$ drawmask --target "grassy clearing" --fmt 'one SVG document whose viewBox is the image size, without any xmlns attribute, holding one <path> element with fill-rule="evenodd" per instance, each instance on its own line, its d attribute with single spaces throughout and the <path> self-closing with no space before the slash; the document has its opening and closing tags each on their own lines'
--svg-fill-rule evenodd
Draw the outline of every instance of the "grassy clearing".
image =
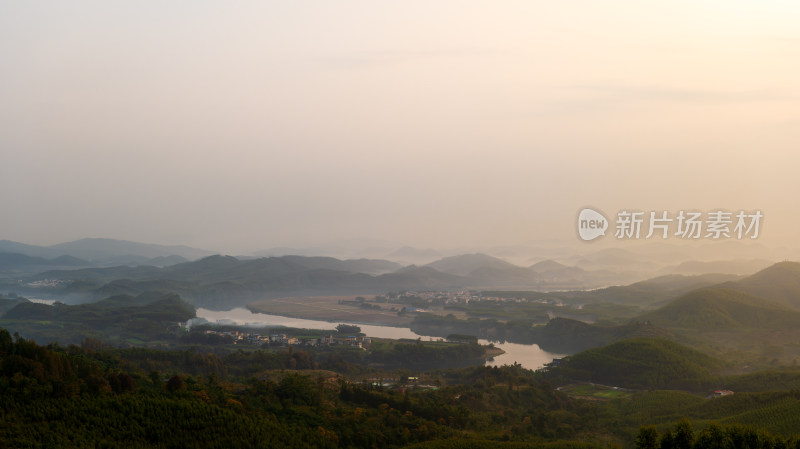
<svg viewBox="0 0 800 449">
<path fill-rule="evenodd" d="M 629 398 L 633 395 L 633 391 L 608 386 L 593 384 L 572 384 L 560 388 L 560 390 L 575 398 L 581 398 L 585 399 L 589 398 L 606 400 L 615 399 L 624 399 Z"/>
</svg>

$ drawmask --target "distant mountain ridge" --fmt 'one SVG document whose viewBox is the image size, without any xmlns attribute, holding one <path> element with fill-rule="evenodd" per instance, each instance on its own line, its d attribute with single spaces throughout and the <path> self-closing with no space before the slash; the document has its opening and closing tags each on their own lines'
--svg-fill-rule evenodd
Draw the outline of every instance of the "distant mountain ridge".
<svg viewBox="0 0 800 449">
<path fill-rule="evenodd" d="M 636 319 L 651 321 L 654 325 L 670 328 L 678 328 L 704 330 L 766 329 L 787 329 L 800 328 L 800 263 L 787 261 L 774 264 L 756 273 L 746 277 L 699 288 L 688 292 L 657 309 L 641 315 Z"/>
<path fill-rule="evenodd" d="M 64 253 L 56 254 L 45 247 L 21 243 L 8 240 L 0 240 L 0 252 L 9 253 L 21 254 L 33 257 L 51 258 L 60 256 Z"/>
<path fill-rule="evenodd" d="M 441 272 L 468 278 L 473 286 L 479 286 L 483 288 L 528 287 L 536 288 L 540 287 L 538 274 L 527 268 L 517 266 L 501 259 L 479 253 L 447 257 L 425 265 L 425 266 Z"/>
<path fill-rule="evenodd" d="M 88 260 L 98 259 L 127 254 L 149 258 L 162 257 L 176 255 L 192 260 L 211 255 L 214 252 L 181 245 L 166 245 L 150 244 L 111 239 L 91 238 L 86 238 L 79 240 L 53 245 L 48 248 Z"/>
<path fill-rule="evenodd" d="M 570 267 L 551 259 L 547 259 L 536 263 L 528 267 L 538 273 L 546 273 L 554 271 L 559 271 Z"/>
<path fill-rule="evenodd" d="M 338 259 L 330 257 L 288 256 L 238 259 L 232 256 L 213 255 L 197 260 L 173 264 L 169 262 L 182 260 L 181 256 L 163 256 L 127 264 L 119 263 L 112 266 L 87 267 L 76 270 L 57 269 L 41 272 L 27 279 L 28 283 L 58 281 L 63 294 L 74 294 L 77 301 L 80 295 L 89 295 L 93 297 L 126 294 L 135 295 L 148 290 L 176 291 L 189 300 L 208 306 L 229 302 L 237 306 L 248 301 L 272 296 L 380 293 L 405 290 L 434 290 L 476 288 L 523 288 L 540 290 L 542 286 L 540 276 L 534 271 L 485 254 L 466 254 L 441 259 L 423 266 L 411 265 L 404 267 L 395 262 L 381 259 Z M 548 281 L 560 282 L 558 274 L 548 274 Z M 583 282 L 586 278 L 574 278 L 567 282 Z M 568 270 L 584 271 L 573 267 L 563 267 Z"/>
<path fill-rule="evenodd" d="M 330 257 L 289 256 L 242 259 L 230 256 L 215 255 L 193 261 L 174 264 L 168 262 L 183 260 L 179 255 L 151 259 L 129 266 L 93 267 L 70 270 L 61 269 L 42 272 L 27 279 L 25 283 L 59 281 L 62 294 L 86 295 L 94 297 L 121 294 L 135 295 L 148 290 L 176 291 L 189 300 L 205 306 L 220 307 L 224 304 L 241 305 L 249 301 L 274 296 L 382 293 L 404 290 L 483 289 L 500 289 L 545 291 L 549 288 L 580 288 L 602 279 L 602 275 L 551 261 L 537 264 L 530 268 L 518 266 L 498 258 L 478 253 L 443 258 L 423 266 L 402 267 L 396 262 L 378 259 L 338 259 Z M 665 277 L 662 286 L 657 279 L 627 286 L 587 291 L 566 291 L 550 294 L 557 297 L 627 303 L 648 298 L 654 302 L 670 300 L 691 289 L 734 278 L 730 276 L 716 275 L 693 277 Z"/>
<path fill-rule="evenodd" d="M 788 306 L 796 310 L 800 310 L 800 263 L 796 262 L 784 261 L 772 265 L 752 275 L 740 280 L 720 285 L 726 288 L 730 288 L 761 297 L 774 302 Z"/>
<path fill-rule="evenodd" d="M 49 259 L 17 253 L 8 253 L 0 252 L 0 269 L 11 269 L 26 266 L 32 266 L 51 267 L 58 266 L 69 267 L 90 266 L 91 264 L 87 261 L 70 256 L 60 256 L 53 259 Z"/>
<path fill-rule="evenodd" d="M 719 273 L 727 273 L 741 275 L 748 275 L 768 267 L 774 263 L 764 259 L 755 259 L 753 260 L 734 260 L 712 261 L 685 261 L 674 267 L 664 270 L 671 273 L 680 274 Z"/>
<path fill-rule="evenodd" d="M 88 261 L 94 261 L 121 257 L 125 256 L 138 257 L 144 260 L 160 257 L 179 256 L 188 260 L 193 260 L 215 254 L 214 252 L 206 250 L 179 245 L 167 245 L 149 244 L 122 240 L 99 238 L 87 238 L 48 246 L 31 245 L 5 240 L 0 240 L 0 252 L 21 254 L 34 257 L 51 258 L 67 255 Z"/>
<path fill-rule="evenodd" d="M 584 290 L 614 283 L 615 273 L 607 270 L 590 270 L 551 259 L 541 260 L 530 266 L 519 266 L 488 254 L 476 253 L 446 257 L 421 265 L 403 266 L 395 261 L 379 259 L 339 259 L 331 257 L 291 255 L 277 257 L 245 258 L 209 254 L 204 250 L 180 246 L 166 246 L 107 239 L 85 239 L 46 247 L 41 247 L 0 240 L 0 269 L 6 264 L 5 279 L 0 278 L 0 286 L 11 292 L 45 293 L 74 295 L 73 302 L 86 295 L 95 298 L 117 294 L 135 295 L 148 290 L 175 291 L 194 303 L 206 306 L 240 305 L 252 300 L 285 295 L 374 294 L 405 290 L 430 290 L 463 289 L 547 292 L 547 298 L 577 301 L 614 303 L 649 308 L 658 307 L 697 288 L 710 287 L 723 282 L 720 287 L 744 292 L 800 310 L 800 263 L 777 264 L 747 278 L 728 275 L 681 276 L 669 275 L 628 285 Z M 642 256 L 629 251 L 609 249 L 590 254 L 586 260 L 605 263 L 639 263 Z M 19 253 L 15 256 L 2 254 L 3 248 L 52 254 L 48 257 Z M 406 253 L 433 255 L 434 251 L 403 248 Z M 192 259 L 200 253 L 206 257 Z M 59 254 L 70 251 L 69 257 Z"/>
<path fill-rule="evenodd" d="M 433 268 L 439 271 L 460 276 L 466 276 L 477 269 L 488 268 L 499 270 L 521 268 L 504 260 L 484 254 L 478 253 L 473 254 L 466 254 L 448 257 L 429 263 L 426 266 Z"/>
<path fill-rule="evenodd" d="M 128 267 L 90 268 L 75 270 L 54 270 L 31 277 L 30 281 L 60 279 L 66 281 L 61 293 L 101 297 L 121 294 L 136 295 L 149 290 L 174 291 L 196 304 L 211 307 L 231 307 L 267 297 L 291 294 L 344 294 L 395 291 L 413 289 L 439 290 L 463 287 L 468 281 L 462 277 L 440 272 L 429 267 L 408 267 L 384 274 L 385 269 L 396 267 L 392 262 L 366 259 L 343 260 L 321 257 L 288 256 L 243 260 L 230 256 L 214 255 L 203 259 L 162 268 L 150 266 Z"/>
</svg>

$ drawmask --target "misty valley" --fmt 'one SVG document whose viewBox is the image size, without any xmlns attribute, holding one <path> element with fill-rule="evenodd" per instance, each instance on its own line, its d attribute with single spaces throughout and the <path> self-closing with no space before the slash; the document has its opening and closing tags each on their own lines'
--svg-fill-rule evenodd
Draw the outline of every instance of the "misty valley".
<svg viewBox="0 0 800 449">
<path fill-rule="evenodd" d="M 800 211 L 797 202 L 800 130 L 800 2 L 796 1 L 233 1 L 80 1 L 0 1 L 0 449 L 102 448 L 579 449 L 800 449 Z"/>
<path fill-rule="evenodd" d="M 134 243 L 88 240 L 53 249 L 2 242 L 0 256 L 0 434 L 3 447 L 221 447 L 606 448 L 800 448 L 800 263 L 732 260 L 670 260 L 642 270 L 642 263 L 653 258 L 630 250 L 596 250 L 569 266 L 569 258 L 540 260 L 526 266 L 483 254 L 452 255 L 415 265 L 383 259 L 343 259 L 309 256 L 235 257 L 194 253 L 172 254 L 175 248 L 145 248 Z"/>
</svg>

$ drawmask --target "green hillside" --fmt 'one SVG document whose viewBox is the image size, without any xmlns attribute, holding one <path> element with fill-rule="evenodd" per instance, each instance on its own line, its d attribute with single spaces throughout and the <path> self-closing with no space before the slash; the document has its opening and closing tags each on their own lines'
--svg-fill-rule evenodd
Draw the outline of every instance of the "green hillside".
<svg viewBox="0 0 800 449">
<path fill-rule="evenodd" d="M 642 315 L 636 319 L 648 321 L 659 327 L 708 330 L 732 330 L 753 328 L 764 329 L 788 329 L 800 326 L 800 313 L 780 304 L 736 290 L 724 288 L 706 288 L 693 291 L 660 308 Z"/>
<path fill-rule="evenodd" d="M 520 319 L 512 319 L 504 322 L 494 318 L 483 319 L 473 318 L 465 320 L 458 319 L 453 316 L 444 316 L 428 313 L 418 313 L 410 326 L 413 331 L 423 335 L 446 337 L 451 334 L 463 334 L 493 340 L 524 344 L 537 344 L 544 350 L 556 353 L 573 353 L 607 344 L 615 341 L 639 337 L 658 337 L 669 338 L 673 335 L 668 331 L 646 323 L 633 321 L 626 324 L 604 326 L 585 323 L 577 320 L 565 318 L 555 318 L 548 321 L 546 325 L 533 325 L 530 320 Z"/>
<path fill-rule="evenodd" d="M 79 343 L 86 338 L 98 338 L 113 344 L 128 344 L 137 342 L 143 339 L 156 339 L 167 332 L 170 327 L 194 317 L 196 312 L 193 307 L 181 299 L 178 295 L 148 292 L 136 297 L 122 295 L 109 298 L 98 302 L 73 306 L 59 303 L 49 305 L 27 302 L 21 302 L 6 312 L 0 319 L 0 325 L 16 330 L 23 336 L 42 342 Z"/>
<path fill-rule="evenodd" d="M 586 381 L 608 385 L 638 389 L 657 389 L 670 388 L 702 391 L 716 384 L 719 380 L 712 371 L 723 367 L 723 362 L 700 352 L 669 340 L 654 338 L 637 338 L 617 342 L 603 347 L 591 349 L 565 358 L 561 366 L 553 369 L 554 373 L 573 380 Z"/>
<path fill-rule="evenodd" d="M 748 277 L 739 281 L 727 283 L 722 286 L 754 295 L 800 310 L 800 263 L 787 261 L 775 264 Z"/>
<path fill-rule="evenodd" d="M 25 299 L 17 298 L 10 298 L 0 295 L 0 317 L 6 312 L 11 309 L 17 306 L 23 302 L 29 302 Z"/>
<path fill-rule="evenodd" d="M 795 367 L 791 368 L 783 368 L 766 370 L 757 372 L 730 376 L 723 380 L 723 387 L 737 392 L 759 392 L 789 390 L 800 390 L 800 368 Z"/>
<path fill-rule="evenodd" d="M 590 290 L 575 290 L 546 292 L 536 291 L 501 291 L 489 290 L 483 292 L 484 296 L 494 296 L 508 298 L 525 298 L 531 300 L 557 300 L 566 304 L 582 305 L 586 308 L 596 308 L 600 305 L 607 304 L 615 304 L 644 309 L 653 309 L 696 289 L 714 286 L 724 282 L 733 281 L 737 276 L 724 274 L 684 275 L 672 274 L 649 279 L 628 285 L 614 286 Z"/>
<path fill-rule="evenodd" d="M 668 338 L 672 335 L 667 330 L 639 321 L 632 321 L 624 325 L 606 326 L 585 323 L 580 321 L 564 318 L 554 318 L 544 326 L 533 327 L 533 340 L 543 348 L 551 351 L 563 353 L 572 353 L 605 345 L 616 341 L 641 337 L 655 337 Z"/>
</svg>

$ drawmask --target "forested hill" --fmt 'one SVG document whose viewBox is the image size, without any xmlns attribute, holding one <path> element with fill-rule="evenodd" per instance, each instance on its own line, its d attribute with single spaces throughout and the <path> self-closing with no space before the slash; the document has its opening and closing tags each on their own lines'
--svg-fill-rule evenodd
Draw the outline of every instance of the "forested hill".
<svg viewBox="0 0 800 449">
<path fill-rule="evenodd" d="M 14 339 L 4 328 L 0 331 L 0 447 L 21 448 L 353 448 L 490 449 L 545 449 L 656 448 L 677 438 L 695 449 L 729 447 L 713 444 L 721 434 L 745 438 L 750 447 L 800 449 L 796 439 L 797 391 L 744 392 L 717 400 L 678 391 L 624 392 L 618 399 L 586 401 L 572 398 L 535 373 L 516 366 L 492 367 L 479 366 L 422 375 L 437 386 L 388 388 L 346 378 L 332 371 L 343 362 L 329 359 L 321 369 L 291 367 L 286 362 L 304 359 L 300 352 L 235 351 L 223 357 L 194 351 L 161 351 L 141 348 L 115 349 L 92 342 L 81 347 L 43 346 L 22 338 Z M 571 363 L 600 370 L 602 380 L 613 373 L 608 365 L 591 360 L 594 353 L 613 358 L 623 379 L 657 385 L 682 380 L 703 382 L 707 372 L 716 362 L 668 342 L 633 340 L 577 355 Z M 759 377 L 730 379 L 731 384 L 759 384 Z M 761 426 L 775 432 L 743 427 L 738 422 Z M 670 426 L 681 416 L 693 419 Z M 787 371 L 778 377 L 784 381 L 792 377 Z M 408 376 L 407 369 L 389 375 Z M 724 422 L 726 427 L 710 425 L 711 421 Z M 648 440 L 655 445 L 640 446 Z"/>
<path fill-rule="evenodd" d="M 0 325 L 13 329 L 26 337 L 42 342 L 57 341 L 64 344 L 77 344 L 87 338 L 96 338 L 116 345 L 141 344 L 143 340 L 157 340 L 180 322 L 184 322 L 195 316 L 195 308 L 175 294 L 167 293 L 147 292 L 137 296 L 119 295 L 96 302 L 77 305 L 69 305 L 58 303 L 51 305 L 20 301 L 0 318 Z"/>
<path fill-rule="evenodd" d="M 800 312 L 785 305 L 770 301 L 763 298 L 728 288 L 705 288 L 691 292 L 654 311 L 641 315 L 637 319 L 643 321 L 648 320 L 655 325 L 668 328 L 715 330 L 760 329 L 788 329 L 800 327 Z"/>
<path fill-rule="evenodd" d="M 603 347 L 591 349 L 566 357 L 560 365 L 552 369 L 554 373 L 571 379 L 637 389 L 662 389 L 669 388 L 702 391 L 714 388 L 719 381 L 719 377 L 713 373 L 725 366 L 723 362 L 700 352 L 669 340 L 650 338 L 638 338 L 619 341 Z"/>
<path fill-rule="evenodd" d="M 791 307 L 796 310 L 800 310 L 800 263 L 787 261 L 775 264 L 739 281 L 726 283 L 721 286 L 734 289 Z"/>
<path fill-rule="evenodd" d="M 253 377 L 268 361 L 284 359 L 287 353 L 235 352 L 222 361 L 215 355 L 147 350 L 86 349 L 75 346 L 46 348 L 24 339 L 14 340 L 5 329 L 0 329 L 0 447 L 94 448 L 350 448 L 397 448 L 418 442 L 458 440 L 475 448 L 520 447 L 508 441 L 513 432 L 517 440 L 533 438 L 570 448 L 589 449 L 600 446 L 580 442 L 581 437 L 602 429 L 592 422 L 576 423 L 574 412 L 581 409 L 546 383 L 536 379 L 532 372 L 509 366 L 501 368 L 475 367 L 447 373 L 454 385 L 435 389 L 403 392 L 351 383 L 329 371 L 275 370 L 258 380 Z M 539 420 L 520 422 L 519 416 L 535 413 Z M 174 370 L 178 367 L 205 374 L 188 375 Z M 225 376 L 226 371 L 241 372 L 243 377 Z M 150 373 L 138 367 L 145 360 Z M 559 426 L 559 433 L 552 431 L 551 425 Z M 561 438 L 575 441 L 560 443 Z"/>
</svg>

